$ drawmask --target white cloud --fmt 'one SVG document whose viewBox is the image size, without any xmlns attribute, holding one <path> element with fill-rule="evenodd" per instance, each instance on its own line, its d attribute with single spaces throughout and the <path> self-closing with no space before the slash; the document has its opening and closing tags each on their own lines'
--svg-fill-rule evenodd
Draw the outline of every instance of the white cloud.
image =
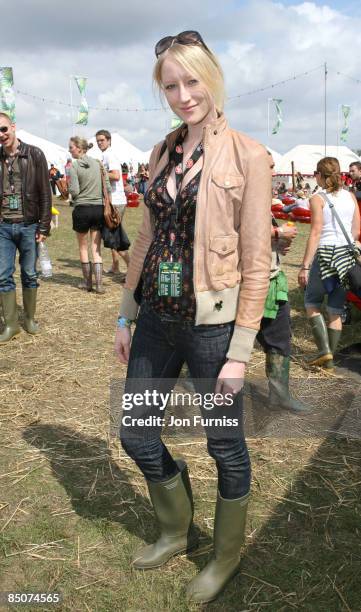
<svg viewBox="0 0 361 612">
<path fill-rule="evenodd" d="M 269 0 L 251 0 L 242 4 L 227 0 L 221 3 L 216 0 L 185 1 L 170 10 L 167 0 L 158 0 L 147 4 L 138 0 L 126 4 L 111 0 L 105 4 L 79 2 L 65 5 L 58 18 L 54 19 L 54 7 L 43 0 L 34 0 L 28 16 L 24 15 L 26 27 L 14 22 L 14 29 L 7 20 L 8 27 L 2 33 L 2 65 L 13 66 L 16 89 L 69 104 L 69 74 L 88 76 L 87 96 L 90 106 L 126 108 L 161 108 L 159 98 L 153 94 L 151 77 L 154 60 L 154 43 L 164 35 L 192 28 L 198 29 L 219 57 L 225 73 L 228 95 L 232 96 L 254 90 L 328 63 L 328 139 L 330 144 L 337 144 L 337 109 L 340 104 L 350 104 L 352 108 L 349 146 L 361 148 L 361 130 L 359 101 L 361 85 L 337 74 L 338 70 L 359 78 L 357 59 L 361 51 L 361 19 L 351 14 L 347 15 L 323 2 L 295 2 L 291 5 Z M 299 143 L 323 143 L 323 72 L 321 68 L 308 75 L 259 93 L 230 100 L 226 106 L 226 114 L 232 126 L 248 133 L 282 152 Z M 89 137 L 102 127 L 118 132 L 139 148 L 146 150 L 161 139 L 169 125 L 169 113 L 164 111 L 140 112 L 123 112 L 91 111 L 89 127 L 83 128 L 71 127 L 69 107 L 37 100 L 17 94 L 18 126 L 66 146 L 70 133 L 78 131 Z M 284 122 L 278 136 L 267 137 L 267 100 L 271 97 L 283 98 Z M 74 86 L 74 101 L 80 99 Z M 27 3 L 22 4 L 23 11 L 27 11 Z"/>
</svg>

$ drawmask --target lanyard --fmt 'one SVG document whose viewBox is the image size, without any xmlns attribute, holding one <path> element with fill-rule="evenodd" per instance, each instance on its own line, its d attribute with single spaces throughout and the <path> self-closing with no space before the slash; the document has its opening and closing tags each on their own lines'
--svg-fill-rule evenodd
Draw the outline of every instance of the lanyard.
<svg viewBox="0 0 361 612">
<path fill-rule="evenodd" d="M 176 144 L 171 156 L 175 172 L 176 186 L 176 196 L 171 208 L 170 223 L 169 234 L 170 232 L 170 251 L 172 252 L 179 226 L 179 215 L 182 204 L 181 190 L 184 177 L 187 173 L 194 165 L 196 163 L 203 153 L 202 141 L 197 145 L 188 161 L 187 161 L 185 169 L 183 171 L 183 156 L 184 152 L 183 145 L 183 134 Z"/>
<path fill-rule="evenodd" d="M 16 156 L 14 156 L 11 161 L 8 157 L 4 160 L 7 167 L 8 176 L 11 194 L 14 195 L 15 193 L 14 172 L 14 165 L 16 158 Z"/>
</svg>

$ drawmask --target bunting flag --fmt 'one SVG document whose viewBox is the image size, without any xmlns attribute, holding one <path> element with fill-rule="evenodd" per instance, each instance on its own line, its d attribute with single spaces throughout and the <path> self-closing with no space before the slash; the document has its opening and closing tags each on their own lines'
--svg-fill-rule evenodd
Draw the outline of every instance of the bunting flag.
<svg viewBox="0 0 361 612">
<path fill-rule="evenodd" d="M 171 120 L 171 129 L 173 130 L 181 126 L 183 122 L 178 116 L 174 115 Z"/>
<path fill-rule="evenodd" d="M 272 98 L 272 100 L 275 104 L 277 116 L 276 118 L 276 122 L 272 130 L 272 134 L 274 135 L 278 133 L 279 129 L 282 124 L 283 120 L 282 111 L 281 107 L 282 99 L 278 99 Z"/>
<path fill-rule="evenodd" d="M 14 90 L 13 71 L 11 67 L 0 67 L 0 110 L 8 114 L 12 122 L 15 122 L 15 95 Z"/>
<path fill-rule="evenodd" d="M 80 104 L 78 111 L 78 117 L 75 124 L 83 125 L 87 125 L 88 121 L 89 109 L 87 101 L 85 97 L 85 91 L 87 79 L 86 77 L 74 77 L 78 87 L 79 92 L 81 97 Z"/>
<path fill-rule="evenodd" d="M 345 143 L 347 140 L 349 128 L 348 125 L 348 120 L 350 115 L 351 109 L 351 107 L 347 105 L 342 105 L 342 108 L 341 106 L 344 122 L 341 132 L 341 136 L 340 138 L 341 142 Z"/>
</svg>

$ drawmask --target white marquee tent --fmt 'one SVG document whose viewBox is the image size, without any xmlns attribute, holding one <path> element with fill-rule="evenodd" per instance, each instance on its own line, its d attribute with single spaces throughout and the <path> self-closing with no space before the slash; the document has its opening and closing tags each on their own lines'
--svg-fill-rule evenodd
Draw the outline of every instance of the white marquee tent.
<svg viewBox="0 0 361 612">
<path fill-rule="evenodd" d="M 121 163 L 132 163 L 136 171 L 137 169 L 138 163 L 147 163 L 149 160 L 148 154 L 142 151 L 130 143 L 118 133 L 111 133 L 112 138 L 111 142 L 112 148 Z M 95 146 L 89 151 L 89 155 L 96 158 L 101 159 L 102 153 L 98 147 L 97 148 L 95 137 L 89 139 Z"/>
<path fill-rule="evenodd" d="M 53 164 L 63 173 L 66 162 L 69 155 L 67 149 L 40 137 L 34 135 L 24 130 L 21 129 L 16 132 L 17 137 L 25 143 L 39 147 L 43 151 L 48 163 L 48 165 Z"/>
<path fill-rule="evenodd" d="M 266 147 L 270 154 L 271 153 L 273 160 L 275 164 L 275 171 L 277 171 L 277 168 L 280 164 L 282 159 L 282 155 L 278 153 L 269 147 L 267 145 Z"/>
<path fill-rule="evenodd" d="M 325 156 L 325 150 L 324 145 L 298 145 L 286 153 L 276 165 L 275 171 L 279 174 L 288 175 L 292 173 L 291 163 L 293 160 L 295 167 L 295 172 L 299 172 L 304 175 L 313 175 L 319 160 Z M 349 168 L 349 164 L 355 161 L 360 161 L 360 158 L 352 150 L 345 146 L 327 146 L 326 151 L 327 156 L 335 157 L 339 160 L 342 172 L 347 172 Z"/>
</svg>

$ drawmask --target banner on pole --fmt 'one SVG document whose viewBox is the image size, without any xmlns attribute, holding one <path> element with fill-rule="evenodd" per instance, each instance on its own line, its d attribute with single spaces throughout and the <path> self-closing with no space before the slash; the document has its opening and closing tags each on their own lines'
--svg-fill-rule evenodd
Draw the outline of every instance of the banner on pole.
<svg viewBox="0 0 361 612">
<path fill-rule="evenodd" d="M 272 98 L 272 100 L 275 104 L 276 111 L 277 115 L 276 118 L 276 122 L 272 130 L 273 135 L 277 134 L 282 124 L 283 120 L 281 105 L 281 104 L 283 100 L 281 99 Z"/>
<path fill-rule="evenodd" d="M 15 122 L 15 97 L 14 88 L 13 71 L 11 67 L 0 67 L 0 110 L 8 114 L 12 122 Z"/>
<path fill-rule="evenodd" d="M 349 132 L 348 121 L 350 115 L 351 109 L 352 108 L 348 105 L 342 105 L 342 111 L 344 123 L 341 131 L 341 135 L 340 139 L 343 143 L 347 142 L 348 132 Z"/>
<path fill-rule="evenodd" d="M 88 121 L 89 109 L 87 101 L 85 97 L 85 90 L 87 81 L 87 77 L 74 77 L 78 87 L 79 92 L 81 97 L 80 104 L 78 111 L 78 116 L 75 124 L 83 125 L 87 125 Z"/>
</svg>

